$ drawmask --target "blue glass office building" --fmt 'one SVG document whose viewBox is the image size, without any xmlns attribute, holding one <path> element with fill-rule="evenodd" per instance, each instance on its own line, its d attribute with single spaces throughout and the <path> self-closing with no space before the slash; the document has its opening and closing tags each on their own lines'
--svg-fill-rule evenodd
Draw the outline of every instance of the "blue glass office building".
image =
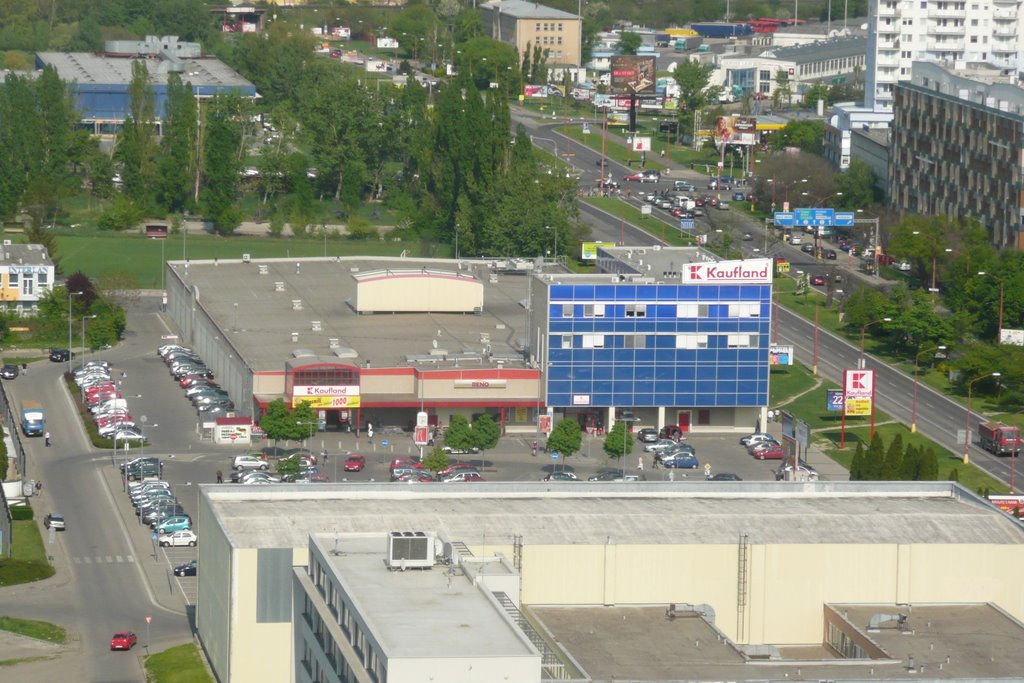
<svg viewBox="0 0 1024 683">
<path fill-rule="evenodd" d="M 707 253 L 697 249 L 661 250 L 646 260 L 664 263 L 669 270 L 655 270 L 661 277 L 638 273 L 630 275 L 625 249 L 603 250 L 602 266 L 620 271 L 617 275 L 562 275 L 547 282 L 544 306 L 546 342 L 539 355 L 546 362 L 546 405 L 580 417 L 585 426 L 607 426 L 624 413 L 632 415 L 645 424 L 678 424 L 684 431 L 704 427 L 753 427 L 768 403 L 771 308 L 770 261 L 764 260 L 742 262 L 723 276 L 704 281 L 709 264 L 715 277 L 723 272 L 707 262 Z M 699 264 L 695 281 L 688 278 L 687 256 Z"/>
</svg>

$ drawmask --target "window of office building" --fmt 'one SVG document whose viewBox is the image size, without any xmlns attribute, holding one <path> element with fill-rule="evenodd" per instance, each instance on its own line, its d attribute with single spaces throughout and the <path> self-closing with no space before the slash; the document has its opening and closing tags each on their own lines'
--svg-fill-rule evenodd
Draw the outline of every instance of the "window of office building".
<svg viewBox="0 0 1024 683">
<path fill-rule="evenodd" d="M 562 304 L 562 318 L 573 318 L 573 304 Z"/>
<path fill-rule="evenodd" d="M 756 347 L 757 343 L 757 335 L 745 334 L 729 334 L 727 337 L 727 344 L 729 348 L 749 348 Z"/>
<path fill-rule="evenodd" d="M 625 316 L 636 318 L 646 317 L 647 304 L 626 304 L 625 309 Z"/>
<path fill-rule="evenodd" d="M 708 317 L 709 308 L 708 304 L 687 303 L 689 304 L 677 304 L 677 310 L 676 317 L 683 318 L 704 318 Z"/>
<path fill-rule="evenodd" d="M 586 304 L 584 307 L 584 317 L 605 317 L 605 304 Z"/>
<path fill-rule="evenodd" d="M 625 335 L 623 339 L 624 343 L 624 348 L 641 349 L 647 348 L 647 335 Z"/>
<path fill-rule="evenodd" d="M 676 348 L 681 349 L 704 349 L 708 348 L 708 335 L 704 334 L 682 334 L 676 336 Z"/>
<path fill-rule="evenodd" d="M 604 348 L 604 335 L 594 334 L 584 334 L 582 337 L 582 348 Z"/>
<path fill-rule="evenodd" d="M 573 335 L 561 335 L 561 348 L 566 349 L 571 349 L 573 346 Z"/>
<path fill-rule="evenodd" d="M 730 303 L 728 306 L 728 317 L 760 317 L 760 304 L 756 303 Z"/>
</svg>

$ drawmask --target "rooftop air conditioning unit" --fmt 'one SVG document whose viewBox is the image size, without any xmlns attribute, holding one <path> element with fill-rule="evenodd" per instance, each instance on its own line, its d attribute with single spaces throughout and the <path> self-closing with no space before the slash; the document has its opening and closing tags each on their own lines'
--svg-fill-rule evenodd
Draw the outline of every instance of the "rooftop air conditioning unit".
<svg viewBox="0 0 1024 683">
<path fill-rule="evenodd" d="M 386 563 L 390 569 L 429 569 L 434 565 L 435 547 L 434 535 L 423 532 L 403 532 L 393 531 L 388 534 L 387 556 Z"/>
</svg>

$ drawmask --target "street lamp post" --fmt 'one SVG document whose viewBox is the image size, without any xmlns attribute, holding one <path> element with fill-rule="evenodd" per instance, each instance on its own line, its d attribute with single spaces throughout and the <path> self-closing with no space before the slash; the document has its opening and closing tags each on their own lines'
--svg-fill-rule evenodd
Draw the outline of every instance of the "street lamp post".
<svg viewBox="0 0 1024 683">
<path fill-rule="evenodd" d="M 990 377 L 997 377 L 1001 376 L 1001 372 L 991 372 L 974 379 L 968 382 L 968 401 L 966 414 L 963 458 L 962 460 L 964 465 L 969 464 L 969 448 L 971 441 L 971 435 L 970 420 L 972 409 L 973 385 L 977 382 Z"/>
<path fill-rule="evenodd" d="M 297 421 L 295 424 L 309 427 L 309 435 L 307 441 L 307 449 L 309 449 L 309 441 L 311 441 L 313 433 L 313 427 L 318 425 L 318 423 L 314 421 Z"/>
<path fill-rule="evenodd" d="M 80 296 L 83 292 L 71 292 L 70 289 L 67 293 L 68 297 L 68 346 L 67 369 L 70 373 L 71 364 L 70 366 L 72 342 L 72 296 Z"/>
<path fill-rule="evenodd" d="M 86 316 L 84 314 L 81 319 L 82 327 L 81 331 L 82 353 L 80 357 L 80 367 L 84 369 L 85 357 L 85 353 L 88 348 L 85 339 L 85 321 L 88 319 L 96 319 L 98 316 L 94 314 Z"/>
<path fill-rule="evenodd" d="M 911 432 L 916 434 L 916 426 L 917 406 L 919 379 L 918 370 L 919 372 L 919 359 L 926 353 L 947 349 L 946 345 L 936 345 L 938 346 L 928 348 L 915 354 L 914 375 L 914 383 L 912 407 Z"/>
<path fill-rule="evenodd" d="M 864 368 L 865 340 L 865 333 L 867 328 L 875 324 L 883 322 L 891 322 L 891 317 L 887 317 L 869 322 L 861 327 L 860 342 L 860 353 L 859 364 L 860 368 Z"/>
</svg>

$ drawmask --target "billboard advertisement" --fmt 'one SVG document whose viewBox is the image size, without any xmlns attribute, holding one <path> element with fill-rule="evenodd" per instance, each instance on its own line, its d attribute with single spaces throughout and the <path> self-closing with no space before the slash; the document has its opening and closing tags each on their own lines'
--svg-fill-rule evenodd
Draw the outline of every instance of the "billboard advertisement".
<svg viewBox="0 0 1024 683">
<path fill-rule="evenodd" d="M 376 47 L 379 49 L 399 49 L 399 43 L 397 39 L 385 37 L 379 37 L 376 41 Z"/>
<path fill-rule="evenodd" d="M 581 258 L 583 260 L 597 260 L 597 253 L 599 248 L 616 246 L 615 242 L 583 242 Z"/>
<path fill-rule="evenodd" d="M 351 27 L 333 27 L 331 31 L 333 37 L 338 39 L 347 40 L 351 38 Z"/>
<path fill-rule="evenodd" d="M 714 135 L 716 143 L 720 144 L 743 145 L 753 145 L 757 143 L 756 124 L 756 117 L 722 116 L 717 121 Z"/>
<path fill-rule="evenodd" d="M 651 137 L 646 137 L 636 136 L 629 139 L 630 150 L 638 152 L 651 152 Z"/>
<path fill-rule="evenodd" d="M 718 283 L 749 283 L 768 284 L 772 282 L 771 259 L 749 259 L 740 261 L 726 261 L 707 263 L 696 263 L 686 264 L 682 273 L 682 281 L 687 282 L 697 282 L 713 284 Z"/>
<path fill-rule="evenodd" d="M 874 393 L 874 370 L 845 370 L 843 382 L 844 402 L 844 415 L 849 416 L 868 416 L 872 414 L 872 405 Z"/>
<path fill-rule="evenodd" d="M 612 95 L 595 93 L 593 97 L 594 106 L 600 109 L 616 111 L 615 110 L 627 111 L 630 106 L 630 97 L 626 95 Z M 640 95 L 635 98 L 636 102 L 638 108 L 646 110 L 661 110 L 665 105 L 665 99 L 663 96 L 651 94 L 652 95 Z"/>
<path fill-rule="evenodd" d="M 774 366 L 777 365 L 793 365 L 794 359 L 794 348 L 790 345 L 778 345 L 774 344 L 769 346 L 769 364 Z"/>
<path fill-rule="evenodd" d="M 619 94 L 654 94 L 656 89 L 656 56 L 617 55 L 612 57 L 610 61 L 611 83 L 612 92 Z"/>
</svg>

